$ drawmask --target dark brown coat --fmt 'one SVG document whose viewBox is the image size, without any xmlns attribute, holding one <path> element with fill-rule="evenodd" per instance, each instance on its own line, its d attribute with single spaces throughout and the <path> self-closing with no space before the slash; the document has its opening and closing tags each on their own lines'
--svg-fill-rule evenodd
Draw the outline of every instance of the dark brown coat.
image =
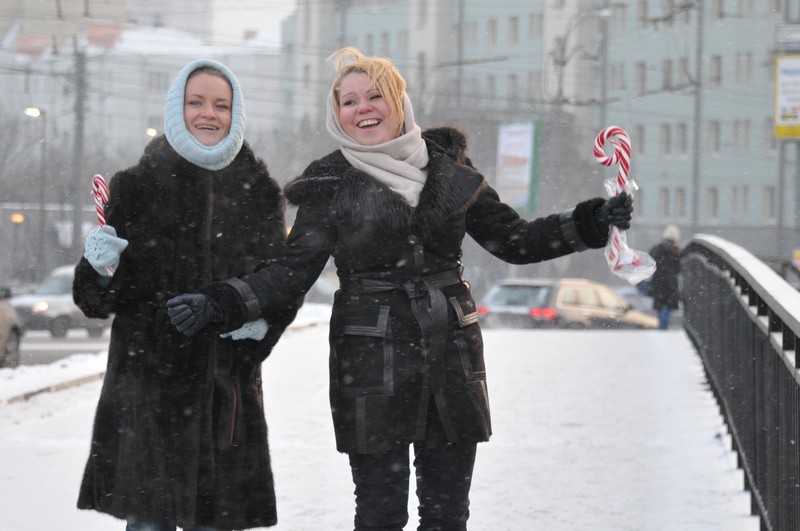
<svg viewBox="0 0 800 531">
<path fill-rule="evenodd" d="M 429 154 L 428 176 L 415 209 L 377 180 L 351 166 L 339 150 L 313 163 L 285 191 L 288 200 L 299 207 L 284 257 L 269 267 L 243 278 L 255 291 L 264 316 L 279 311 L 285 303 L 311 286 L 331 255 L 342 285 L 335 298 L 330 331 L 330 401 L 338 449 L 343 452 L 373 453 L 420 440 L 432 445 L 459 440 L 485 441 L 490 437 L 491 428 L 483 345 L 474 301 L 467 282 L 460 281 L 462 239 L 468 234 L 489 252 L 506 261 L 520 264 L 552 259 L 574 252 L 582 244 L 596 248 L 605 246 L 609 228 L 594 221 L 594 209 L 604 201 L 598 198 L 578 204 L 569 223 L 557 214 L 527 222 L 519 217 L 468 163 L 465 137 L 455 129 L 443 128 L 424 132 Z M 217 284 L 205 289 L 221 304 L 231 325 L 245 316 L 242 300 L 225 285 Z M 567 224 L 581 241 L 569 243 Z"/>
<path fill-rule="evenodd" d="M 101 511 L 120 518 L 170 522 L 184 528 L 198 525 L 240 529 L 273 525 L 277 521 L 262 394 L 261 365 L 296 312 L 296 298 L 271 317 L 269 333 L 262 341 L 221 339 L 216 332 L 204 331 L 189 339 L 172 327 L 166 312 L 166 301 L 177 294 L 194 291 L 206 283 L 250 273 L 270 263 L 285 246 L 284 205 L 279 186 L 269 175 L 266 167 L 245 144 L 233 163 L 221 171 L 208 171 L 184 161 L 161 136 L 150 143 L 138 164 L 115 175 L 110 182 L 110 200 L 106 214 L 107 223 L 129 242 L 110 287 L 100 288 L 98 275 L 83 258 L 77 266 L 73 292 L 75 301 L 89 317 L 104 317 L 114 313 L 106 376 L 97 408 L 90 453 L 78 500 L 79 508 Z"/>
</svg>

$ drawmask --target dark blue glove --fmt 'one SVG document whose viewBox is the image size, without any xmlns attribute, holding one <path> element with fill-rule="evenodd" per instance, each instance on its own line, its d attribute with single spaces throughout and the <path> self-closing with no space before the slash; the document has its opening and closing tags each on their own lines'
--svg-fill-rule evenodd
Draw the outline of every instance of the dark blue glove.
<svg viewBox="0 0 800 531">
<path fill-rule="evenodd" d="M 624 191 L 617 195 L 609 198 L 598 208 L 595 211 L 595 219 L 600 223 L 616 227 L 622 230 L 630 229 L 633 209 L 633 197 Z"/>
<path fill-rule="evenodd" d="M 173 325 L 181 332 L 190 338 L 213 321 L 218 320 L 221 316 L 221 312 L 215 301 L 206 295 L 202 294 L 183 294 L 167 300 L 167 309 L 169 317 Z"/>
</svg>

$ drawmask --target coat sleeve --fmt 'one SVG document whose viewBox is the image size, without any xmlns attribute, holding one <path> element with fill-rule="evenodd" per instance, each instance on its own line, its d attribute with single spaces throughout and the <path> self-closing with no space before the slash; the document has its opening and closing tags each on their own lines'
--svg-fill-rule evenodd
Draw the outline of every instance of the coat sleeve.
<svg viewBox="0 0 800 531">
<path fill-rule="evenodd" d="M 467 211 L 465 220 L 467 232 L 479 244 L 493 255 L 507 262 L 515 264 L 527 264 L 548 260 L 589 248 L 601 248 L 606 244 L 608 236 L 608 226 L 604 226 L 594 220 L 594 210 L 605 201 L 601 198 L 594 198 L 577 204 L 574 209 L 528 221 L 521 218 L 515 210 L 500 200 L 496 191 L 490 187 L 486 187 L 477 200 Z"/>
<path fill-rule="evenodd" d="M 200 291 L 210 296 L 217 302 L 224 315 L 221 331 L 235 330 L 247 322 L 262 317 L 269 321 L 282 314 L 310 289 L 321 273 L 336 244 L 336 225 L 327 203 L 303 204 L 299 207 L 283 254 L 264 268 L 235 280 L 212 283 Z"/>
</svg>

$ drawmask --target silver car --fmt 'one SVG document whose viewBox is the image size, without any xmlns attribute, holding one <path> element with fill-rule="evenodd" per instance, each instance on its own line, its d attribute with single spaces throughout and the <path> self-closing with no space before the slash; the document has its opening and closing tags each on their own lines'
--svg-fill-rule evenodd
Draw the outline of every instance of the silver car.
<svg viewBox="0 0 800 531">
<path fill-rule="evenodd" d="M 22 323 L 24 330 L 48 330 L 52 337 L 60 338 L 65 336 L 70 329 L 84 328 L 90 337 L 100 337 L 103 333 L 105 328 L 110 325 L 110 320 L 91 319 L 86 317 L 74 302 L 72 294 L 72 287 L 74 276 L 74 266 L 64 266 L 53 270 L 49 276 L 38 288 L 34 293 L 13 297 L 10 302 L 15 309 Z"/>
<path fill-rule="evenodd" d="M 585 279 L 570 278 L 548 279 L 536 279 L 519 278 L 502 280 L 491 288 L 478 309 L 481 325 L 488 328 L 497 327 L 532 328 L 586 329 L 658 329 L 657 317 L 634 309 L 628 302 L 606 285 Z"/>
</svg>

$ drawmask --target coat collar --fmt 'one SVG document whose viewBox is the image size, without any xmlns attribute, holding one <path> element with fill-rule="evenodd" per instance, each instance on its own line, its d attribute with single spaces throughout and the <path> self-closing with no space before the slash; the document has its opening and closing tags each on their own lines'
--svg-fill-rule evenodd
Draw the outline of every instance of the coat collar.
<svg viewBox="0 0 800 531">
<path fill-rule="evenodd" d="M 305 203 L 329 202 L 339 216 L 355 216 L 376 221 L 390 233 L 413 225 L 424 234 L 435 234 L 435 228 L 454 215 L 464 211 L 472 205 L 486 184 L 483 176 L 470 166 L 465 154 L 466 141 L 462 133 L 452 128 L 438 128 L 422 133 L 429 152 L 428 176 L 417 207 L 413 208 L 387 187 L 365 173 L 352 167 L 338 150 L 311 164 L 302 175 L 288 184 L 285 191 L 287 199 L 296 206 Z"/>
</svg>

